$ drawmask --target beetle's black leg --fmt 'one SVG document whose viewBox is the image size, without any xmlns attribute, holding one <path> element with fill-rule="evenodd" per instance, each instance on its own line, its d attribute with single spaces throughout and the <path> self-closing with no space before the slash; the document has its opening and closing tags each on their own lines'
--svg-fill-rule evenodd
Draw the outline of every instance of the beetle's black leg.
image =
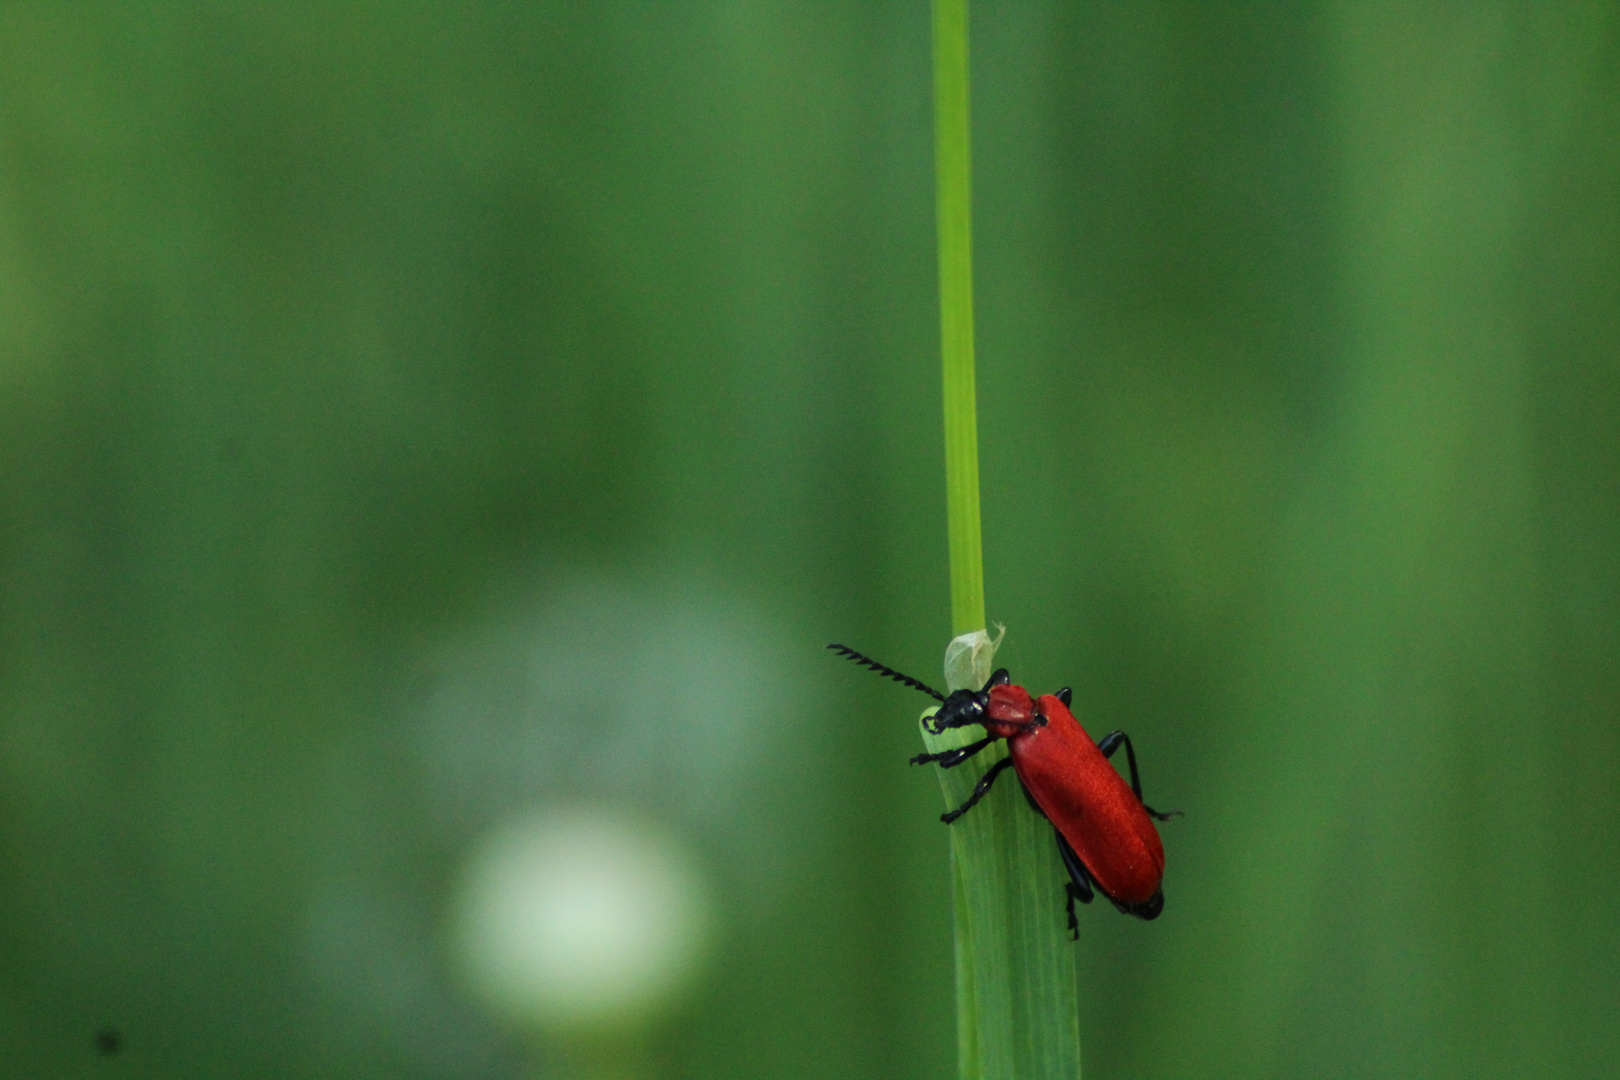
<svg viewBox="0 0 1620 1080">
<path fill-rule="evenodd" d="M 1071 878 L 1071 883 L 1078 894 L 1077 898 L 1084 904 L 1092 903 L 1093 896 L 1093 883 L 1089 872 L 1084 866 L 1065 837 L 1054 827 L 1054 832 L 1061 859 Z"/>
<path fill-rule="evenodd" d="M 911 759 L 911 764 L 924 764 L 936 761 L 943 768 L 953 768 L 986 748 L 1000 736 L 991 735 L 964 746 L 936 753 L 919 754 Z"/>
<path fill-rule="evenodd" d="M 1068 687 L 1064 687 L 1055 692 L 1055 696 L 1067 707 L 1072 704 L 1072 690 Z"/>
<path fill-rule="evenodd" d="M 1005 757 L 993 764 L 980 779 L 969 798 L 960 807 L 941 815 L 941 821 L 949 825 L 975 805 L 990 789 L 995 779 L 1008 767 L 1012 765 L 1012 757 Z"/>
<path fill-rule="evenodd" d="M 1140 801 L 1142 794 L 1137 765 L 1132 744 L 1128 736 L 1123 730 L 1115 730 L 1097 741 L 1097 746 L 1105 758 L 1111 758 L 1122 742 L 1126 748 L 1129 771 L 1132 789 Z"/>
<path fill-rule="evenodd" d="M 1020 789 L 1023 793 L 1030 807 L 1042 818 L 1046 818 L 1046 814 L 1024 784 L 1020 782 Z"/>
<path fill-rule="evenodd" d="M 1088 873 L 1061 832 L 1054 827 L 1054 832 L 1060 856 L 1070 878 L 1065 884 L 1068 925 L 1072 940 L 1078 940 L 1078 923 L 1074 909 L 1075 901 L 1089 905 L 1094 897 L 1092 882 Z"/>
<path fill-rule="evenodd" d="M 1121 743 L 1125 745 L 1132 789 L 1141 802 L 1142 792 L 1133 746 L 1128 736 L 1121 730 L 1115 730 L 1097 741 L 1097 747 L 1105 757 L 1111 757 Z M 1182 815 L 1182 811 L 1158 812 L 1143 802 L 1144 809 L 1152 816 L 1161 821 L 1165 821 Z"/>
</svg>

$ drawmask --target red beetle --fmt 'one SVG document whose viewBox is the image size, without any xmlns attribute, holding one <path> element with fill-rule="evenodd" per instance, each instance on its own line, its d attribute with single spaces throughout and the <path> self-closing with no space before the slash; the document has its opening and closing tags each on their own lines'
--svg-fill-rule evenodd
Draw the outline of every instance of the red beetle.
<svg viewBox="0 0 1620 1080">
<path fill-rule="evenodd" d="M 946 696 L 847 647 L 834 644 L 829 647 L 867 667 L 932 696 L 943 704 L 925 723 L 934 732 L 976 724 L 986 728 L 986 737 L 959 748 L 912 758 L 914 764 L 937 762 L 942 768 L 954 768 L 1000 739 L 1007 739 L 1010 753 L 987 770 L 966 802 L 940 819 L 949 825 L 978 802 L 1007 767 L 1013 766 L 1031 806 L 1053 823 L 1058 849 L 1070 879 L 1066 887 L 1069 928 L 1078 935 L 1074 902 L 1091 903 L 1094 889 L 1102 892 L 1121 911 L 1150 921 L 1162 912 L 1163 847 L 1152 819 L 1167 820 L 1181 811 L 1157 812 L 1143 802 L 1134 748 L 1125 732 L 1116 730 L 1094 743 L 1069 709 L 1071 694 L 1068 688 L 1034 699 L 1024 687 L 1012 685 L 1006 669 L 997 670 L 980 691 L 960 690 Z M 1107 760 L 1124 744 L 1131 778 L 1129 786 Z"/>
</svg>

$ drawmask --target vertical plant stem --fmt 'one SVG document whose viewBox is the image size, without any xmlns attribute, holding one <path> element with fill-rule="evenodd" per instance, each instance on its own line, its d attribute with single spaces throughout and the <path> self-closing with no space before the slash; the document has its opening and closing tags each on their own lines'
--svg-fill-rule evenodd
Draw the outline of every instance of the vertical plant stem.
<svg viewBox="0 0 1620 1080">
<path fill-rule="evenodd" d="M 974 326 L 972 302 L 969 79 L 966 0 L 933 0 L 933 31 L 938 259 L 942 351 L 947 512 L 953 634 L 960 635 L 986 627 L 981 543 L 974 364 Z"/>
<path fill-rule="evenodd" d="M 1015 778 L 1008 776 L 973 810 L 951 826 L 959 1064 L 962 1080 L 1079 1080 L 1080 1070 L 1073 955 L 1063 927 L 1063 879 L 1050 824 L 1025 806 Z M 947 656 L 947 688 L 980 687 L 989 676 L 993 651 L 986 637 L 978 479 L 972 292 L 967 0 L 932 0 L 938 233 L 949 552 L 953 634 L 958 636 Z M 983 770 L 1006 755 L 999 743 L 960 768 L 937 770 L 948 807 L 962 805 Z M 934 753 L 970 742 L 969 729 L 952 729 L 936 736 L 923 728 L 927 749 Z M 965 634 L 982 647 L 961 651 Z"/>
</svg>

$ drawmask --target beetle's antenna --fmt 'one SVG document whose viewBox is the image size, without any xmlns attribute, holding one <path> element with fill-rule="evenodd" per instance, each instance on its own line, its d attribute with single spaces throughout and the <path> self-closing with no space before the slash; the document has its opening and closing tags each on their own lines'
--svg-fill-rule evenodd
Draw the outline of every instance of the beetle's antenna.
<svg viewBox="0 0 1620 1080">
<path fill-rule="evenodd" d="M 862 666 L 869 668 L 908 686 L 923 692 L 941 702 L 946 700 L 944 695 L 919 681 L 896 671 L 846 646 L 839 644 L 830 644 L 826 647 L 851 659 Z"/>
</svg>

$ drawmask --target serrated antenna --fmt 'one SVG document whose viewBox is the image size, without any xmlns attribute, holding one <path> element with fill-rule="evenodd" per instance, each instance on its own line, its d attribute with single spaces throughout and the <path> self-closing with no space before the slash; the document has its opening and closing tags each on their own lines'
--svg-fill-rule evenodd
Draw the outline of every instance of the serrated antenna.
<svg viewBox="0 0 1620 1080">
<path fill-rule="evenodd" d="M 839 644 L 830 644 L 826 647 L 851 659 L 859 664 L 926 694 L 941 702 L 946 700 L 944 695 L 916 679 L 898 672 L 846 646 Z"/>
</svg>

